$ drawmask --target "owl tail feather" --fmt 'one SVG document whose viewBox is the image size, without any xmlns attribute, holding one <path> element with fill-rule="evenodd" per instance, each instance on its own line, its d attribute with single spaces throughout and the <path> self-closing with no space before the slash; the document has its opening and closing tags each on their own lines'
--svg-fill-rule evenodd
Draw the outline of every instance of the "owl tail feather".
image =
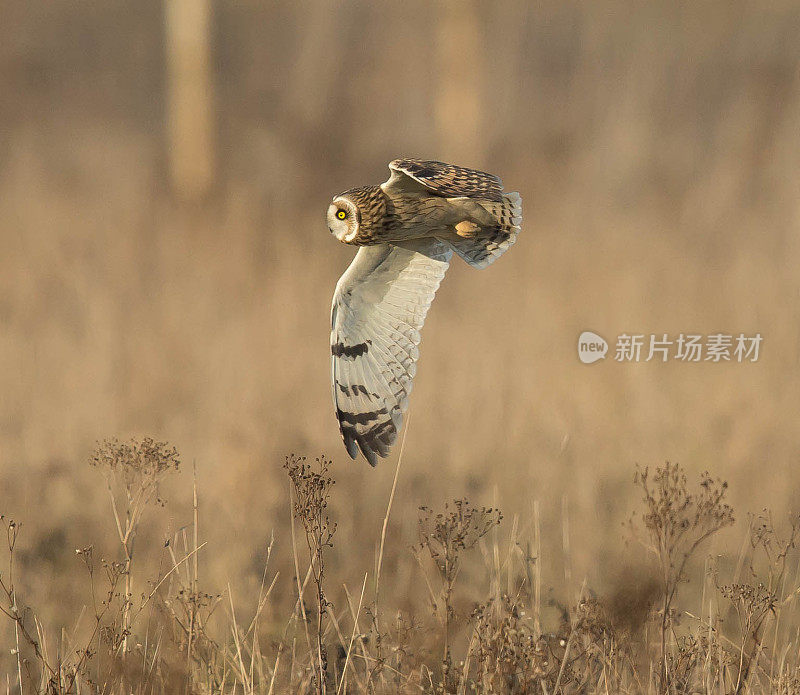
<svg viewBox="0 0 800 695">
<path fill-rule="evenodd" d="M 482 269 L 491 264 L 513 245 L 521 228 L 522 218 L 522 198 L 517 192 L 504 194 L 502 202 L 486 201 L 475 201 L 476 206 L 480 206 L 482 214 L 474 216 L 472 220 L 466 220 L 456 225 L 453 234 L 446 239 L 459 256 L 474 268 Z"/>
</svg>

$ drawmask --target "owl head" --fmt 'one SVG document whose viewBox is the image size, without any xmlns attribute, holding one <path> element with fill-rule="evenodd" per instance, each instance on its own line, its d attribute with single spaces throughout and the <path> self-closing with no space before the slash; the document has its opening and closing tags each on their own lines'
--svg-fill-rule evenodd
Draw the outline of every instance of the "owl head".
<svg viewBox="0 0 800 695">
<path fill-rule="evenodd" d="M 367 186 L 348 190 L 335 197 L 328 209 L 327 217 L 328 227 L 332 234 L 341 242 L 354 245 L 366 245 L 377 241 L 386 217 L 386 195 L 379 186 Z"/>
</svg>

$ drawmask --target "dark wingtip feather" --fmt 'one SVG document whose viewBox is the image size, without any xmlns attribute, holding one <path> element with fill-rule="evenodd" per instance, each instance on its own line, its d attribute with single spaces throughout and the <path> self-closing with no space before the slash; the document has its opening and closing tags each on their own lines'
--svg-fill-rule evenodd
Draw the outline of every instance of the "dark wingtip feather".
<svg viewBox="0 0 800 695">
<path fill-rule="evenodd" d="M 364 456 L 367 460 L 371 467 L 377 467 L 378 459 L 375 451 L 366 446 L 362 444 L 361 446 L 361 450 Z"/>
<path fill-rule="evenodd" d="M 359 448 L 355 439 L 351 436 L 349 436 L 343 432 L 343 440 L 347 451 L 351 459 L 355 460 L 357 457 Z"/>
</svg>

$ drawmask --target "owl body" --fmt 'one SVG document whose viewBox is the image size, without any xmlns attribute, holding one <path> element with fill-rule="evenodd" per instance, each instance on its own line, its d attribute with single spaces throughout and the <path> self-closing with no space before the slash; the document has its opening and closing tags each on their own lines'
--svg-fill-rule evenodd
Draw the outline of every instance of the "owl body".
<svg viewBox="0 0 800 695">
<path fill-rule="evenodd" d="M 365 186 L 351 189 L 334 198 L 328 213 L 329 230 L 343 243 L 360 246 L 435 236 L 447 236 L 449 227 L 457 223 L 459 216 L 447 199 L 434 196 L 400 192 L 387 193 L 381 186 Z M 337 217 L 344 211 L 345 218 Z"/>
<path fill-rule="evenodd" d="M 434 161 L 403 159 L 390 162 L 391 178 L 380 186 L 355 187 L 333 198 L 327 217 L 329 230 L 341 242 L 360 247 L 355 259 L 336 285 L 331 314 L 331 366 L 333 402 L 344 444 L 353 459 L 360 450 L 372 466 L 376 465 L 378 457 L 386 457 L 400 432 L 416 370 L 422 324 L 454 251 L 472 267 L 484 269 L 515 243 L 523 219 L 520 194 L 504 192 L 499 178 L 487 173 Z"/>
</svg>

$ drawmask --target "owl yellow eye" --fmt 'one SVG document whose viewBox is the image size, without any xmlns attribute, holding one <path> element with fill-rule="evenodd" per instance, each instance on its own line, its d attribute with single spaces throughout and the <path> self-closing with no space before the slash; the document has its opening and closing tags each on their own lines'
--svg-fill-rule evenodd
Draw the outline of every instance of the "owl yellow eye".
<svg viewBox="0 0 800 695">
<path fill-rule="evenodd" d="M 339 210 L 337 211 L 336 216 L 338 219 L 343 220 L 345 219 L 347 214 L 345 210 Z"/>
</svg>

